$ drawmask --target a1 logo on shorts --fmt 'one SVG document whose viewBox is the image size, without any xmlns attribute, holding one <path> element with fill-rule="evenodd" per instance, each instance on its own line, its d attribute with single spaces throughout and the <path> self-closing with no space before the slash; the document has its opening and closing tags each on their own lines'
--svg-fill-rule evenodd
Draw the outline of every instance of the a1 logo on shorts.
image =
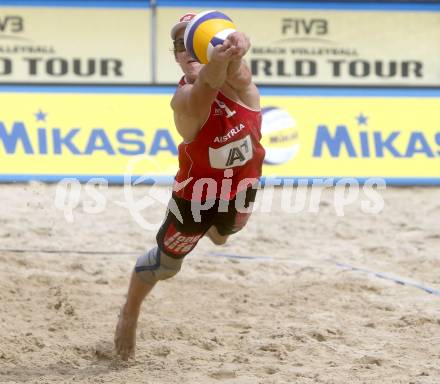
<svg viewBox="0 0 440 384">
<path fill-rule="evenodd" d="M 217 169 L 226 169 L 244 165 L 248 161 L 253 158 L 253 150 L 250 135 L 248 135 L 242 139 L 232 142 L 226 145 L 219 148 L 213 148 L 209 147 L 209 159 L 211 167 Z"/>
<path fill-rule="evenodd" d="M 190 252 L 195 246 L 203 234 L 190 234 L 192 235 L 183 234 L 175 229 L 174 225 L 170 224 L 165 235 L 163 242 L 165 251 L 177 255 L 184 255 Z"/>
</svg>

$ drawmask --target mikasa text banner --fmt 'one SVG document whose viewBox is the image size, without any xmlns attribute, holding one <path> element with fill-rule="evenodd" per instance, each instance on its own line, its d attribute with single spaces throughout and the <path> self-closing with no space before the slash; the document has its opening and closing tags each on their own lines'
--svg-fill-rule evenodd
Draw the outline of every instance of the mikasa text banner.
<svg viewBox="0 0 440 384">
<path fill-rule="evenodd" d="M 171 180 L 178 168 L 177 148 L 181 140 L 175 129 L 170 107 L 171 89 L 160 90 L 153 93 L 135 93 L 131 94 L 111 93 L 112 90 L 80 93 L 66 91 L 55 93 L 42 92 L 24 93 L 10 91 L 0 93 L 0 176 L 2 180 L 44 179 L 48 175 L 54 180 L 69 176 L 85 178 L 95 176 L 107 177 L 111 181 L 122 182 L 125 174 L 167 177 Z M 267 177 L 352 177 L 361 178 L 376 177 L 405 179 L 410 183 L 417 179 L 429 179 L 436 183 L 440 182 L 440 97 L 372 95 L 297 95 L 274 96 L 262 90 L 263 124 L 262 130 L 266 156 L 263 172 Z M 225 146 L 234 138 L 232 133 L 225 135 Z"/>
</svg>

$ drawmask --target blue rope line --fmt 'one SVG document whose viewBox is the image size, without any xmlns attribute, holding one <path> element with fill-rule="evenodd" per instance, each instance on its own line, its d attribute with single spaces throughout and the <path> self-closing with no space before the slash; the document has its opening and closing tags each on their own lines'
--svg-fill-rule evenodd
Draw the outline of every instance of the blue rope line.
<svg viewBox="0 0 440 384">
<path fill-rule="evenodd" d="M 233 254 L 218 252 L 210 252 L 209 255 L 216 257 L 223 257 L 233 259 L 241 259 L 260 260 L 276 260 L 272 257 L 266 256 L 242 256 Z"/>
<path fill-rule="evenodd" d="M 408 286 L 420 289 L 430 294 L 440 297 L 440 290 L 430 287 L 424 285 L 420 283 L 413 282 L 399 278 L 390 276 L 381 272 L 377 272 L 367 269 L 353 266 L 345 263 L 335 262 L 336 266 L 358 272 L 362 272 L 374 275 L 376 277 L 387 280 L 392 281 L 400 285 Z M 276 260 L 285 261 L 287 260 L 277 259 L 273 257 L 265 256 L 243 256 L 234 254 L 217 252 L 210 252 L 209 255 L 216 257 L 223 257 L 233 259 L 258 260 L 267 260 L 274 261 Z"/>
<path fill-rule="evenodd" d="M 410 286 L 416 288 L 420 289 L 430 294 L 440 297 L 440 290 L 435 289 L 430 287 L 428 287 L 422 284 L 409 281 L 399 278 L 393 277 L 383 273 L 379 272 L 372 271 L 364 268 L 356 267 L 344 263 L 336 262 L 337 266 L 342 268 L 347 269 L 358 272 L 362 272 L 366 273 L 371 274 L 379 278 L 387 280 L 392 281 L 400 285 Z"/>
</svg>

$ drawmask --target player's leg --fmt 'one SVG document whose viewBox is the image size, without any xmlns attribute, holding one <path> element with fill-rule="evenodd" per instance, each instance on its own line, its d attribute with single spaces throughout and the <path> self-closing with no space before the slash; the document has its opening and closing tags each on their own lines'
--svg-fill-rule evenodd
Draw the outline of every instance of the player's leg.
<svg viewBox="0 0 440 384">
<path fill-rule="evenodd" d="M 126 301 L 121 309 L 114 339 L 116 351 L 125 361 L 130 357 L 134 357 L 136 340 L 136 329 L 142 303 L 145 298 L 158 281 L 170 278 L 179 272 L 183 261 L 183 257 L 178 258 L 172 257 L 160 251 L 157 246 L 138 258 L 134 271 L 132 273 L 128 291 Z"/>
<path fill-rule="evenodd" d="M 145 298 L 159 280 L 164 280 L 170 278 L 179 272 L 184 258 L 196 245 L 198 241 L 205 233 L 211 224 L 208 211 L 200 222 L 194 222 L 191 210 L 190 202 L 174 197 L 170 202 L 174 201 L 181 215 L 182 221 L 178 220 L 172 211 L 168 209 L 166 218 L 159 231 L 156 238 L 158 246 L 138 258 L 136 265 L 131 277 L 126 301 L 122 308 L 115 333 L 115 344 L 116 352 L 125 360 L 134 355 L 136 340 L 136 329 L 142 303 Z"/>
<path fill-rule="evenodd" d="M 149 283 L 142 280 L 138 275 L 136 271 L 132 271 L 127 297 L 125 304 L 122 306 L 117 324 L 114 338 L 115 348 L 118 355 L 120 355 L 123 360 L 134 357 L 136 341 L 136 331 L 141 305 L 144 299 L 155 285 L 155 282 Z"/>
<path fill-rule="evenodd" d="M 211 241 L 216 245 L 223 245 L 226 243 L 229 236 L 230 235 L 221 235 L 215 225 L 212 225 L 206 233 L 206 234 Z"/>
</svg>

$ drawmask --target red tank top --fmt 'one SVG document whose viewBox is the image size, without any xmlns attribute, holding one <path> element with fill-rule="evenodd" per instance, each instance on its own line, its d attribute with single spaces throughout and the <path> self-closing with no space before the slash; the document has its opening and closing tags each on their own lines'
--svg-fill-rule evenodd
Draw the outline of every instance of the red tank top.
<svg viewBox="0 0 440 384">
<path fill-rule="evenodd" d="M 220 92 L 212 104 L 209 116 L 194 139 L 188 143 L 182 142 L 178 148 L 179 169 L 175 178 L 174 191 L 178 196 L 187 200 L 203 200 L 213 198 L 221 198 L 227 200 L 234 198 L 237 192 L 244 190 L 251 184 L 255 184 L 261 175 L 265 151 L 260 143 L 261 137 L 261 112 L 246 107 L 230 99 Z M 179 83 L 180 87 L 185 83 L 183 79 Z"/>
</svg>

